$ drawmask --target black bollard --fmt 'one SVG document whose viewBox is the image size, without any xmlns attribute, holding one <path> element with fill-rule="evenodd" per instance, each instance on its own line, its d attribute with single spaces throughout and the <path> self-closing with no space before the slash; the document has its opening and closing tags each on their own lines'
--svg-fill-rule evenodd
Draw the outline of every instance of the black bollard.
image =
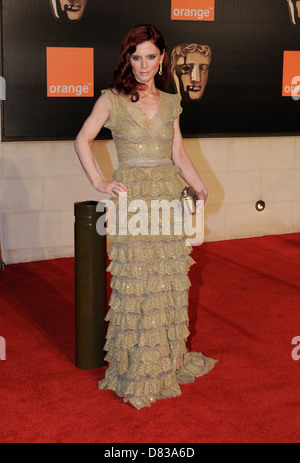
<svg viewBox="0 0 300 463">
<path fill-rule="evenodd" d="M 105 206 L 102 202 L 102 212 L 96 212 L 97 201 L 76 202 L 74 206 L 75 223 L 74 227 L 75 239 L 75 308 L 76 342 L 76 366 L 80 369 L 91 369 L 101 367 L 105 365 L 103 348 L 105 343 L 106 325 L 104 318 L 106 314 L 106 235 L 98 235 L 96 228 L 97 221 L 106 211 Z"/>
</svg>

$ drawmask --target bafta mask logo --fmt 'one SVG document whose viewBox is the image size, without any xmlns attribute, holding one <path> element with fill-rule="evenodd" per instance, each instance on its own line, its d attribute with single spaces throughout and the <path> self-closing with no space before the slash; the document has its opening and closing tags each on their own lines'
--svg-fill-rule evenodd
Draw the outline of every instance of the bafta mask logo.
<svg viewBox="0 0 300 463">
<path fill-rule="evenodd" d="M 87 0 L 49 0 L 52 11 L 55 18 L 62 21 L 77 21 L 81 19 L 83 15 L 86 6 Z"/>
<path fill-rule="evenodd" d="M 187 43 L 178 45 L 172 50 L 171 57 L 171 74 L 177 93 L 181 95 L 183 101 L 191 101 L 200 100 L 203 96 L 206 86 L 208 78 L 209 68 L 211 61 L 211 50 L 209 46 L 197 44 L 188 44 Z"/>
<path fill-rule="evenodd" d="M 298 0 L 286 0 L 288 5 L 290 19 L 293 25 L 300 25 L 300 1 Z"/>
</svg>

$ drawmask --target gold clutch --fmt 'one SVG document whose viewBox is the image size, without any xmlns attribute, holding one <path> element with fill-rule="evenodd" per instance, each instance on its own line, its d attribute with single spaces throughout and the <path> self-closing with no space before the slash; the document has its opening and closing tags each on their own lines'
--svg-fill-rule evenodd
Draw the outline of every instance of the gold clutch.
<svg viewBox="0 0 300 463">
<path fill-rule="evenodd" d="M 182 192 L 181 194 L 181 198 L 180 199 L 183 207 L 186 208 L 190 215 L 191 214 L 195 214 L 196 212 L 196 202 L 198 199 L 197 194 L 193 188 L 191 187 L 185 187 Z"/>
</svg>

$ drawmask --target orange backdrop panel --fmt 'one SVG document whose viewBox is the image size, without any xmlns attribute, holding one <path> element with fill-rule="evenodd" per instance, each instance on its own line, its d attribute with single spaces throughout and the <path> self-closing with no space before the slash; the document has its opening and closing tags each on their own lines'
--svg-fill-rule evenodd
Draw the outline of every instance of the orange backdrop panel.
<svg viewBox="0 0 300 463">
<path fill-rule="evenodd" d="M 47 47 L 47 96 L 52 97 L 63 96 L 61 97 L 84 96 L 89 97 L 94 96 L 94 52 L 93 48 L 67 47 Z"/>
</svg>

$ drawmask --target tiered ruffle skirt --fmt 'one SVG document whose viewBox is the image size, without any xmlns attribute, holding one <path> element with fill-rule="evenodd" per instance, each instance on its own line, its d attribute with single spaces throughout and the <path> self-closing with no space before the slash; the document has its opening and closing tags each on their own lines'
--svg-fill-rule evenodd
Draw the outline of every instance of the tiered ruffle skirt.
<svg viewBox="0 0 300 463">
<path fill-rule="evenodd" d="M 171 214 L 170 234 L 162 234 L 161 224 L 159 234 L 125 235 L 119 233 L 111 236 L 112 240 L 108 253 L 111 261 L 107 269 L 112 275 L 111 284 L 112 292 L 109 304 L 110 308 L 105 319 L 109 322 L 104 349 L 107 353 L 105 358 L 109 364 L 104 380 L 98 382 L 98 388 L 111 390 L 138 409 L 150 405 L 159 399 L 179 396 L 181 392 L 179 385 L 192 382 L 198 377 L 208 373 L 214 366 L 217 361 L 198 352 L 188 352 L 186 342 L 189 335 L 188 322 L 188 293 L 190 282 L 188 275 L 189 268 L 194 262 L 190 255 L 191 246 L 187 245 L 185 234 L 174 234 L 174 215 Z M 128 188 L 128 203 L 135 199 L 143 199 L 149 207 L 152 200 L 178 200 L 182 187 L 177 175 L 180 170 L 177 166 L 172 165 L 163 167 L 118 168 L 114 174 L 114 178 L 123 182 Z M 147 212 L 150 226 L 151 213 L 150 206 Z M 114 202 L 118 208 L 118 199 Z"/>
</svg>

